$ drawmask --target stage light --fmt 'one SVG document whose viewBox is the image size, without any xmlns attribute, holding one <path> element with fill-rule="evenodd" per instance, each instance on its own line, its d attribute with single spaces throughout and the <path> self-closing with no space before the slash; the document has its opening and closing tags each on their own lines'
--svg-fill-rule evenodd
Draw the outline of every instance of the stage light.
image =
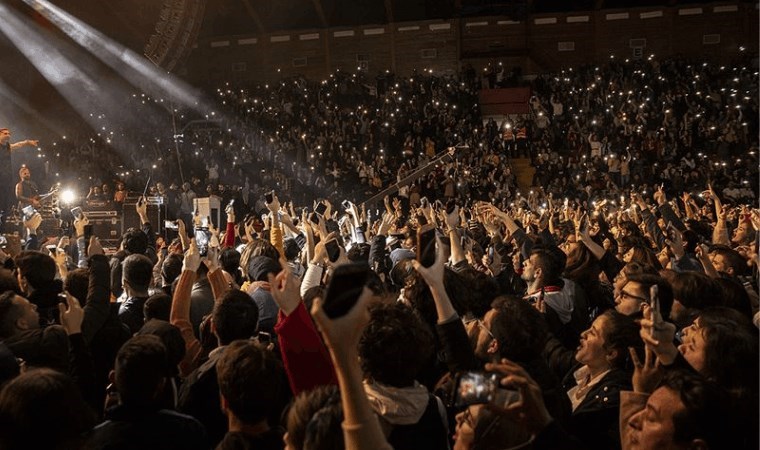
<svg viewBox="0 0 760 450">
<path fill-rule="evenodd" d="M 62 190 L 59 198 L 62 203 L 64 204 L 68 204 L 68 205 L 72 204 L 77 200 L 77 196 L 76 194 L 73 190 L 69 189 L 65 189 L 63 190 Z"/>
</svg>

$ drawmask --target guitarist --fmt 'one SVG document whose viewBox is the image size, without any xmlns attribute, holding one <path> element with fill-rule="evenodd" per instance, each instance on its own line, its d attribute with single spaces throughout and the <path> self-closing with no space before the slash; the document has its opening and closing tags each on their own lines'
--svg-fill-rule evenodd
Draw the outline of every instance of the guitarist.
<svg viewBox="0 0 760 450">
<path fill-rule="evenodd" d="M 32 205 L 35 209 L 39 209 L 41 205 L 39 193 L 39 190 L 36 183 L 31 180 L 31 173 L 29 169 L 25 164 L 20 168 L 19 173 L 20 180 L 16 185 L 15 191 L 16 193 L 16 197 L 19 203 L 19 210 L 27 206 Z"/>
</svg>

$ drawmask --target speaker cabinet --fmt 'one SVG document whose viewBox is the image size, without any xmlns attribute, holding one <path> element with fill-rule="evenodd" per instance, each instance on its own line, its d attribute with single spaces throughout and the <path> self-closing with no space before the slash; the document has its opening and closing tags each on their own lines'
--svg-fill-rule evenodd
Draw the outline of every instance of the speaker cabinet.
<svg viewBox="0 0 760 450">
<path fill-rule="evenodd" d="M 147 213 L 148 219 L 153 229 L 154 233 L 161 234 L 164 228 L 164 220 L 166 220 L 166 205 L 147 204 Z M 134 202 L 130 204 L 126 203 L 123 206 L 123 210 L 122 233 L 131 228 L 135 228 L 140 229 L 142 225 L 139 216 L 136 211 Z"/>
<path fill-rule="evenodd" d="M 199 198 L 194 199 L 194 210 L 198 212 L 199 216 L 203 219 L 204 218 L 210 217 L 211 221 L 218 230 L 221 223 L 221 203 L 218 197 L 212 196 L 213 197 Z"/>
<path fill-rule="evenodd" d="M 97 237 L 102 241 L 109 240 L 117 240 L 121 238 L 122 232 L 122 220 L 120 216 L 116 215 L 111 217 L 88 217 L 89 222 L 92 227 L 92 234 Z"/>
</svg>

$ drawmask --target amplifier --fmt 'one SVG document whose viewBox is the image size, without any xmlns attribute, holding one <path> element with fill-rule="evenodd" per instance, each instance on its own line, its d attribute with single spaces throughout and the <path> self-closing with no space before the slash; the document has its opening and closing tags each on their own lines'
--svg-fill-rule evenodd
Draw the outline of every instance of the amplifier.
<svg viewBox="0 0 760 450">
<path fill-rule="evenodd" d="M 122 222 L 121 218 L 117 216 L 105 217 L 92 217 L 88 212 L 88 218 L 89 222 L 92 227 L 92 234 L 102 241 L 107 240 L 117 240 L 121 238 L 122 232 Z"/>
<path fill-rule="evenodd" d="M 119 216 L 119 212 L 115 210 L 109 210 L 107 211 L 87 211 L 86 214 L 88 218 L 110 218 L 117 217 Z"/>
<path fill-rule="evenodd" d="M 163 232 L 164 226 L 164 221 L 166 218 L 166 205 L 157 205 L 147 204 L 147 215 L 155 233 L 160 234 Z M 125 203 L 123 207 L 123 212 L 122 233 L 131 228 L 141 229 L 140 219 L 135 209 L 135 204 L 129 204 Z"/>
</svg>

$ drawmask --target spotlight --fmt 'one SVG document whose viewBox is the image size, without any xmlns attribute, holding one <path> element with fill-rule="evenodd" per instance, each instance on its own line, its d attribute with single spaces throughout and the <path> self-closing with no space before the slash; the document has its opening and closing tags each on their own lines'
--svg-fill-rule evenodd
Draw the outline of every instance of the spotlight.
<svg viewBox="0 0 760 450">
<path fill-rule="evenodd" d="M 60 198 L 61 202 L 65 204 L 73 204 L 77 199 L 77 197 L 74 191 L 70 189 L 65 189 L 61 191 Z"/>
</svg>

